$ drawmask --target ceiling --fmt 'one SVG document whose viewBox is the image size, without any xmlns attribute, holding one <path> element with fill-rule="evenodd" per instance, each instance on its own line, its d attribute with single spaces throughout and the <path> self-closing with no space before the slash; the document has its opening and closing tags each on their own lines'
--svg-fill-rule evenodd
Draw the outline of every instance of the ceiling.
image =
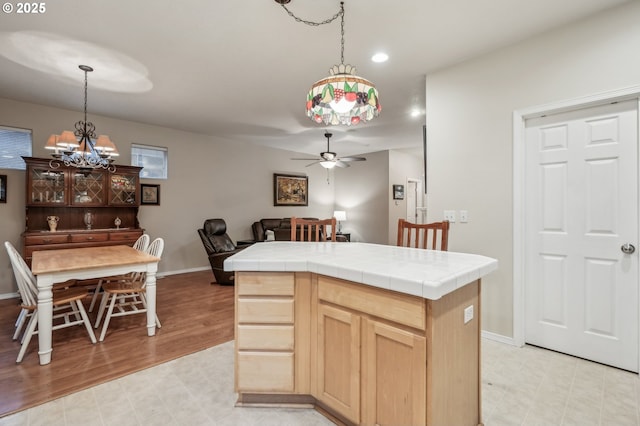
<svg viewBox="0 0 640 426">
<path fill-rule="evenodd" d="M 217 136 L 231 141 L 245 140 L 276 148 L 316 155 L 326 147 L 325 126 L 314 123 L 304 115 L 305 96 L 311 84 L 327 75 L 330 67 L 340 62 L 340 19 L 324 26 L 311 26 L 297 22 L 274 0 L 215 1 L 207 0 L 158 1 L 154 0 L 57 0 L 44 3 L 46 10 L 39 14 L 3 13 L 0 17 L 0 97 L 80 111 L 83 107 L 82 74 L 77 65 L 88 64 L 96 70 L 89 75 L 88 116 L 95 114 Z M 623 0 L 407 0 L 402 2 L 359 0 L 345 0 L 345 63 L 356 65 L 359 75 L 377 84 L 383 109 L 379 117 L 366 124 L 333 128 L 332 148 L 342 156 L 421 146 L 426 74 L 629 1 Z M 287 9 L 304 20 L 323 21 L 339 11 L 339 0 L 292 0 Z M 390 55 L 386 63 L 373 63 L 369 58 L 379 50 Z M 409 111 L 417 106 L 423 114 L 413 118 Z M 95 121 L 98 131 L 109 134 Z"/>
</svg>

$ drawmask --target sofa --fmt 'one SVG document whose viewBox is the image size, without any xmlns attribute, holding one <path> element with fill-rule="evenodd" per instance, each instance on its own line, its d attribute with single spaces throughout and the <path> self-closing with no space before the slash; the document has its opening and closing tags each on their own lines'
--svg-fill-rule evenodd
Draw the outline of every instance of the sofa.
<svg viewBox="0 0 640 426">
<path fill-rule="evenodd" d="M 252 224 L 253 239 L 257 242 L 260 242 L 268 240 L 267 234 L 273 233 L 272 239 L 278 241 L 291 241 L 291 225 L 290 218 L 264 218 L 257 221 Z M 348 241 L 342 236 L 337 234 L 337 241 Z M 305 220 L 318 220 L 318 218 L 304 217 Z M 326 238 L 323 233 L 323 237 Z"/>
</svg>

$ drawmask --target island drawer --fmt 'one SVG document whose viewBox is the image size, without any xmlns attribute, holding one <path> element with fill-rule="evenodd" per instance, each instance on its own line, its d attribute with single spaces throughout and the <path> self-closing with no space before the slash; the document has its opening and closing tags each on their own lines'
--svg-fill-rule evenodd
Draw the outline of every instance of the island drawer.
<svg viewBox="0 0 640 426">
<path fill-rule="evenodd" d="M 238 318 L 239 324 L 248 323 L 256 323 L 260 324 L 277 323 L 281 323 L 292 324 L 294 319 L 294 303 L 293 299 L 277 299 L 255 298 L 241 298 L 237 300 Z"/>
<path fill-rule="evenodd" d="M 377 317 L 422 330 L 426 330 L 426 304 L 423 298 L 357 284 L 330 277 L 318 275 L 318 299 L 352 309 L 356 311 L 364 312 Z"/>
<path fill-rule="evenodd" d="M 294 296 L 294 291 L 295 275 L 291 272 L 271 272 L 267 274 L 258 272 L 237 272 L 238 277 L 236 282 L 237 290 L 239 296 Z"/>
<path fill-rule="evenodd" d="M 294 354 L 291 352 L 287 353 L 279 352 L 272 353 L 266 352 L 251 352 L 239 351 L 237 355 L 237 366 L 238 370 L 243 372 L 237 376 L 237 390 L 241 392 L 245 391 L 264 392 L 294 392 Z"/>
<path fill-rule="evenodd" d="M 293 351 L 294 347 L 294 325 L 238 325 L 237 346 L 239 350 L 278 350 Z"/>
</svg>

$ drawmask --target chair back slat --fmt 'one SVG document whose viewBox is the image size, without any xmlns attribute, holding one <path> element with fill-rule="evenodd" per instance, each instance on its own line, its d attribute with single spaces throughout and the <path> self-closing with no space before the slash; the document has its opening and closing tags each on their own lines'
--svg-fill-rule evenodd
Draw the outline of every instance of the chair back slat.
<svg viewBox="0 0 640 426">
<path fill-rule="evenodd" d="M 146 251 L 148 247 L 150 242 L 150 238 L 148 234 L 142 234 L 136 241 L 133 246 L 136 250 L 144 252 Z"/>
<path fill-rule="evenodd" d="M 449 221 L 437 222 L 426 224 L 415 224 L 400 218 L 398 222 L 397 246 L 412 247 L 417 248 L 446 251 L 448 250 L 448 243 Z"/>
<path fill-rule="evenodd" d="M 314 220 L 291 217 L 291 241 L 311 241 L 320 242 L 327 241 L 326 234 L 326 227 L 331 225 L 331 236 L 330 241 L 336 242 L 336 221 L 335 217 L 328 219 Z"/>
<path fill-rule="evenodd" d="M 10 242 L 6 241 L 5 246 L 9 256 L 16 281 L 23 305 L 28 306 L 36 306 L 38 291 L 35 277 L 28 266 L 19 253 Z"/>
<path fill-rule="evenodd" d="M 146 250 L 147 254 L 160 258 L 161 258 L 164 247 L 164 242 L 163 238 L 156 238 L 149 244 Z M 140 273 L 134 280 L 142 283 L 141 286 L 143 289 L 146 285 L 146 273 Z"/>
</svg>

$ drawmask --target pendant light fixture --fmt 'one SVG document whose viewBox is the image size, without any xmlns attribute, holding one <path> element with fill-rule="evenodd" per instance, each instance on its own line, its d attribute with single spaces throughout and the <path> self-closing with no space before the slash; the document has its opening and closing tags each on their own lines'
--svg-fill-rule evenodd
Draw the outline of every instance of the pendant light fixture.
<svg viewBox="0 0 640 426">
<path fill-rule="evenodd" d="M 115 173 L 114 157 L 119 155 L 115 144 L 105 135 L 96 136 L 94 123 L 87 121 L 87 73 L 93 71 L 92 67 L 85 65 L 78 66 L 85 73 L 84 88 L 84 120 L 75 123 L 75 131 L 65 130 L 59 135 L 51 134 L 44 149 L 55 151 L 51 154 L 54 159 L 50 161 L 50 166 L 54 168 L 59 167 L 62 163 L 66 166 L 71 166 L 83 169 L 107 169 Z"/>
<path fill-rule="evenodd" d="M 291 0 L 274 0 L 279 4 L 297 21 L 313 26 L 327 24 L 340 17 L 341 21 L 341 51 L 340 64 L 332 66 L 329 76 L 314 83 L 307 95 L 306 110 L 307 116 L 316 123 L 328 125 L 352 125 L 368 121 L 378 116 L 381 110 L 378 93 L 373 83 L 357 75 L 355 66 L 344 64 L 344 57 L 345 35 L 344 2 L 340 2 L 340 10 L 333 17 L 321 22 L 314 22 L 302 20 L 289 11 L 285 5 Z"/>
</svg>

